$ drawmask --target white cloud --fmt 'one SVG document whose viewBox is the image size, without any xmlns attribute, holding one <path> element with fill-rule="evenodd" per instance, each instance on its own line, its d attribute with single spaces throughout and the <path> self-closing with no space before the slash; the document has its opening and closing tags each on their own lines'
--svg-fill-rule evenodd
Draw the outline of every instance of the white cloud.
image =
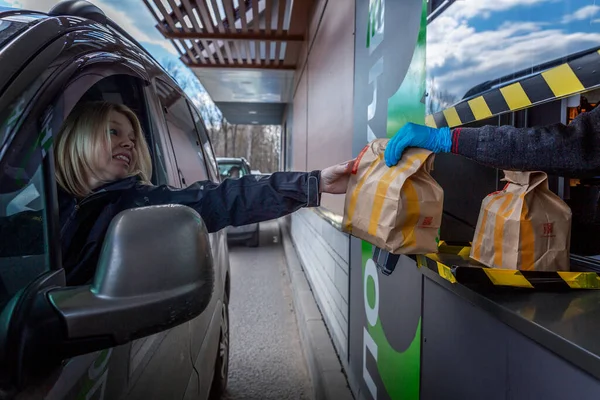
<svg viewBox="0 0 600 400">
<path fill-rule="evenodd" d="M 176 55 L 180 55 L 169 41 L 163 38 L 156 28 L 152 25 L 151 29 L 145 30 L 141 29 L 126 11 L 118 9 L 112 5 L 99 0 L 94 0 L 93 3 L 101 9 L 107 16 L 124 29 L 133 37 L 141 43 L 154 44 L 161 46 L 170 53 Z M 55 5 L 61 1 L 57 0 L 6 0 L 13 7 L 27 9 L 37 11 L 47 12 Z M 136 19 L 140 21 L 154 21 L 154 17 L 140 0 L 138 4 L 133 4 L 136 11 Z M 125 2 L 120 4 L 127 4 Z"/>
<path fill-rule="evenodd" d="M 458 19 L 470 19 L 474 17 L 480 17 L 489 18 L 494 12 L 505 11 L 516 7 L 531 6 L 543 3 L 560 1 L 558 0 L 464 0 L 460 1 L 457 1 L 442 14 L 443 15 Z"/>
<path fill-rule="evenodd" d="M 600 44 L 600 32 L 589 33 L 563 30 L 560 25 L 527 21 L 507 21 L 494 30 L 477 30 L 469 24 L 469 20 L 461 10 L 450 12 L 454 6 L 463 2 L 457 2 L 439 17 L 428 28 L 427 67 L 428 71 L 434 71 L 434 88 L 430 79 L 428 91 L 444 94 L 446 100 L 452 97 L 456 102 L 471 88 L 484 82 L 502 77 L 514 72 L 535 66 L 561 57 L 565 55 L 592 48 Z M 496 2 L 503 2 L 504 6 L 508 6 L 509 0 L 496 0 Z M 491 7 L 493 3 L 485 1 L 486 5 Z M 521 2 L 512 0 L 513 6 Z M 524 13 L 514 13 L 525 18 Z M 437 99 L 439 103 L 445 99 Z"/>
<path fill-rule="evenodd" d="M 562 20 L 563 23 L 569 23 L 575 21 L 582 21 L 590 19 L 597 15 L 600 11 L 600 5 L 590 5 L 581 8 L 573 13 L 565 16 Z"/>
</svg>

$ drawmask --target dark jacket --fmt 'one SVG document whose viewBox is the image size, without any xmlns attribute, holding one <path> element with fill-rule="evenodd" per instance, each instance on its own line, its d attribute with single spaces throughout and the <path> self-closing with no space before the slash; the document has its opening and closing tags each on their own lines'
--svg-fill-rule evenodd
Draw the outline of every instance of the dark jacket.
<svg viewBox="0 0 600 400">
<path fill-rule="evenodd" d="M 458 128 L 453 130 L 452 152 L 465 156 L 486 165 L 505 170 L 521 170 L 526 171 L 539 170 L 558 175 L 593 176 L 600 175 L 600 106 L 591 111 L 581 114 L 567 126 L 559 123 L 542 127 L 522 128 L 517 128 L 510 126 L 486 126 L 479 128 Z"/>
<path fill-rule="evenodd" d="M 79 200 L 59 189 L 59 212 L 60 216 L 62 257 L 68 284 L 75 285 L 87 283 L 92 280 L 103 240 L 112 219 L 121 211 L 132 208 L 151 205 L 172 204 L 186 205 L 197 211 L 203 219 L 209 232 L 215 232 L 230 225 L 237 226 L 274 219 L 291 213 L 302 207 L 318 206 L 320 201 L 319 188 L 320 175 L 318 171 L 308 173 L 274 173 L 268 177 L 248 175 L 238 179 L 227 179 L 220 184 L 206 181 L 195 183 L 184 189 L 176 189 L 165 185 L 156 187 L 142 184 L 135 176 L 108 184 L 99 188 L 86 198 Z"/>
</svg>

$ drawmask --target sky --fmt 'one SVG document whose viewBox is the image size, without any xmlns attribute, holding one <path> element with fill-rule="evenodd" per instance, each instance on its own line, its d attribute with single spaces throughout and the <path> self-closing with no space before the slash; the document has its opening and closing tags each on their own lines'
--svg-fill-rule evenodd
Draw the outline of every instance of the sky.
<svg viewBox="0 0 600 400">
<path fill-rule="evenodd" d="M 203 114 L 207 112 L 215 112 L 214 103 L 195 75 L 181 62 L 177 51 L 170 41 L 164 38 L 155 27 L 156 21 L 142 0 L 90 0 L 93 4 L 99 7 L 105 14 L 128 32 L 158 61 L 164 65 L 169 62 L 177 67 L 177 75 L 180 85 L 183 79 L 187 84 L 182 85 L 186 92 Z M 48 12 L 59 0 L 0 0 L 0 6 L 10 7 L 44 12 Z"/>
<path fill-rule="evenodd" d="M 427 51 L 428 93 L 446 92 L 446 104 L 430 105 L 434 112 L 451 105 L 462 98 L 469 89 L 481 83 L 570 54 L 600 46 L 600 0 L 458 0 L 427 26 Z"/>
</svg>

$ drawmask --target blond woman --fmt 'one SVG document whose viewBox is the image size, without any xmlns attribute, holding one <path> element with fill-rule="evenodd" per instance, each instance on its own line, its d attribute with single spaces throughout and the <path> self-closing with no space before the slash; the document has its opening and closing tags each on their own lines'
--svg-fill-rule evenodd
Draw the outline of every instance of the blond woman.
<svg viewBox="0 0 600 400">
<path fill-rule="evenodd" d="M 237 226 L 274 219 L 293 212 L 302 207 L 314 207 L 319 205 L 321 193 L 345 193 L 352 162 L 347 163 L 308 173 L 294 172 L 280 172 L 258 180 L 253 176 L 246 176 L 239 179 L 228 179 L 220 184 L 208 181 L 194 183 L 184 189 L 175 189 L 168 186 L 153 186 L 150 182 L 152 167 L 149 151 L 136 115 L 126 106 L 102 102 L 79 105 L 68 117 L 60 131 L 55 146 L 56 176 L 58 187 L 63 262 L 69 284 L 84 284 L 92 279 L 104 236 L 113 217 L 123 210 L 141 206 L 177 203 L 191 207 L 202 216 L 209 232 L 214 232 L 231 225 Z"/>
</svg>

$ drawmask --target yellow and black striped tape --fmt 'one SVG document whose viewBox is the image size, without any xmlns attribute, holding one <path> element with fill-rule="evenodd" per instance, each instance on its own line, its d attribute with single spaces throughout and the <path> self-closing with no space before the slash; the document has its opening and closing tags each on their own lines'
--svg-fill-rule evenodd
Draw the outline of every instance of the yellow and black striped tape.
<svg viewBox="0 0 600 400">
<path fill-rule="evenodd" d="M 445 126 L 454 127 L 481 120 L 500 114 L 530 107 L 536 104 L 582 92 L 600 86 L 600 75 L 597 71 L 600 67 L 600 50 L 598 50 L 563 64 L 522 80 L 497 89 L 493 89 L 477 97 L 464 101 L 442 111 L 426 116 L 426 125 L 439 128 Z"/>
<path fill-rule="evenodd" d="M 482 288 L 509 287 L 551 291 L 574 289 L 600 289 L 600 275 L 594 272 L 532 271 L 523 271 L 471 266 L 449 266 L 439 261 L 438 257 L 434 254 L 425 256 L 417 256 L 418 267 L 426 267 L 438 274 L 443 278 L 452 283 L 459 283 L 466 286 Z M 470 247 L 465 247 L 460 253 L 465 253 Z"/>
</svg>

